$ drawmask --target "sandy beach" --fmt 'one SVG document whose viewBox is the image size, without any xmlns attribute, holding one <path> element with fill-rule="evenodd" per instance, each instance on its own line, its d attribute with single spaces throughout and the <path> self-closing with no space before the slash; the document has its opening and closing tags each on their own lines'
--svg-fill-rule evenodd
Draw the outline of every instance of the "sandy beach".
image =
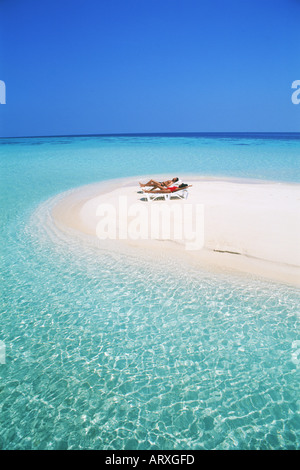
<svg viewBox="0 0 300 470">
<path fill-rule="evenodd" d="M 116 251 L 128 248 L 138 250 L 141 256 L 145 255 L 159 258 L 163 254 L 175 256 L 183 263 L 191 263 L 202 268 L 239 273 L 244 273 L 293 285 L 300 285 L 300 186 L 296 184 L 207 177 L 187 176 L 181 179 L 191 185 L 187 199 L 172 199 L 168 201 L 159 200 L 148 202 L 140 191 L 139 181 L 146 182 L 147 176 L 135 177 L 109 181 L 90 185 L 73 190 L 61 199 L 52 210 L 52 216 L 57 227 L 74 235 L 86 237 L 101 242 L 101 246 L 108 246 Z M 169 215 L 170 233 L 165 237 L 160 234 L 163 215 Z M 108 226 L 113 226 L 115 237 L 108 237 L 106 231 Z M 152 176 L 159 181 L 166 178 L 165 174 Z M 178 238 L 176 230 L 181 228 L 183 236 Z M 196 245 L 191 238 L 190 233 L 196 234 Z M 160 213 L 162 206 L 168 211 Z"/>
</svg>

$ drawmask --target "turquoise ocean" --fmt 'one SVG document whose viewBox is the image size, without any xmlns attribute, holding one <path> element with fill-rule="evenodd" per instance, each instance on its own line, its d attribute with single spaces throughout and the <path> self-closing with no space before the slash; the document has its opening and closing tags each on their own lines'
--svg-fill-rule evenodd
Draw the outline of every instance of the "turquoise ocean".
<svg viewBox="0 0 300 470">
<path fill-rule="evenodd" d="M 228 275 L 197 270 L 193 267 L 183 269 L 173 260 L 163 259 L 159 267 L 146 260 L 105 251 L 95 254 L 95 248 L 73 239 L 58 238 L 44 223 L 43 213 L 49 201 L 61 193 L 95 182 L 132 176 L 164 174 L 168 177 L 194 175 L 300 183 L 300 134 L 163 134 L 157 135 L 133 135 L 15 138 L 0 139 L 1 282 L 0 347 L 0 449 L 300 449 L 299 384 L 300 347 L 299 324 L 300 291 L 294 287 L 247 276 Z"/>
</svg>

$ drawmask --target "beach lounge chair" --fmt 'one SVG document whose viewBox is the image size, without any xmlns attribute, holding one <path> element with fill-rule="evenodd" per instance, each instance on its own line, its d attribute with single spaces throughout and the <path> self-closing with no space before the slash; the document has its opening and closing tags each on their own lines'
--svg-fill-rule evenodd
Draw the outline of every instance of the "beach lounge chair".
<svg viewBox="0 0 300 470">
<path fill-rule="evenodd" d="M 146 198 L 148 202 L 156 200 L 161 198 L 165 200 L 165 201 L 169 201 L 173 198 L 183 199 L 187 199 L 188 195 L 188 190 L 186 189 L 178 189 L 178 190 L 171 193 L 158 193 L 144 192 L 143 190 L 143 197 L 147 197 Z"/>
<path fill-rule="evenodd" d="M 169 194 L 171 200 L 171 198 L 187 199 L 188 195 L 189 194 L 187 189 L 179 189 L 179 190 Z"/>
</svg>

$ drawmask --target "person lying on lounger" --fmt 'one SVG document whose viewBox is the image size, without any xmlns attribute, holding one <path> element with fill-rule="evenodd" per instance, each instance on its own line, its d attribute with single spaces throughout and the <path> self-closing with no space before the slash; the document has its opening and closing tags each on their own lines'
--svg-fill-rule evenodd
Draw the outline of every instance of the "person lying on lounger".
<svg viewBox="0 0 300 470">
<path fill-rule="evenodd" d="M 147 193 L 164 194 L 171 193 L 185 189 L 192 186 L 193 185 L 181 184 L 180 187 L 176 186 L 170 186 L 165 188 L 154 190 L 142 190 Z"/>
<path fill-rule="evenodd" d="M 175 186 L 178 187 L 181 182 L 178 177 L 174 177 L 172 180 L 168 180 L 163 182 L 158 182 L 152 179 L 146 183 L 145 184 L 141 183 L 139 183 L 142 188 L 149 186 L 152 186 L 152 189 L 149 191 L 153 191 L 155 189 L 165 189 L 171 186 Z"/>
</svg>

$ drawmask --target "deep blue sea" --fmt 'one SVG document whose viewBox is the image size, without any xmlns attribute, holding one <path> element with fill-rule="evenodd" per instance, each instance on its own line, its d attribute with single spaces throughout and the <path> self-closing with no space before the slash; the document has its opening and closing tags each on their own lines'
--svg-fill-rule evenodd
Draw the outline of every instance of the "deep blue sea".
<svg viewBox="0 0 300 470">
<path fill-rule="evenodd" d="M 146 260 L 105 251 L 95 254 L 95 248 L 81 245 L 79 241 L 57 237 L 43 223 L 43 210 L 48 200 L 65 191 L 99 181 L 130 176 L 150 176 L 164 173 L 168 177 L 190 175 L 229 177 L 300 183 L 300 134 L 177 134 L 15 138 L 0 139 L 1 282 L 0 343 L 0 449 L 300 449 L 299 386 L 300 345 L 299 326 L 299 290 L 290 286 L 265 281 L 254 277 L 214 274 L 192 268 L 182 270 L 174 260 L 163 259 L 159 267 Z"/>
</svg>

